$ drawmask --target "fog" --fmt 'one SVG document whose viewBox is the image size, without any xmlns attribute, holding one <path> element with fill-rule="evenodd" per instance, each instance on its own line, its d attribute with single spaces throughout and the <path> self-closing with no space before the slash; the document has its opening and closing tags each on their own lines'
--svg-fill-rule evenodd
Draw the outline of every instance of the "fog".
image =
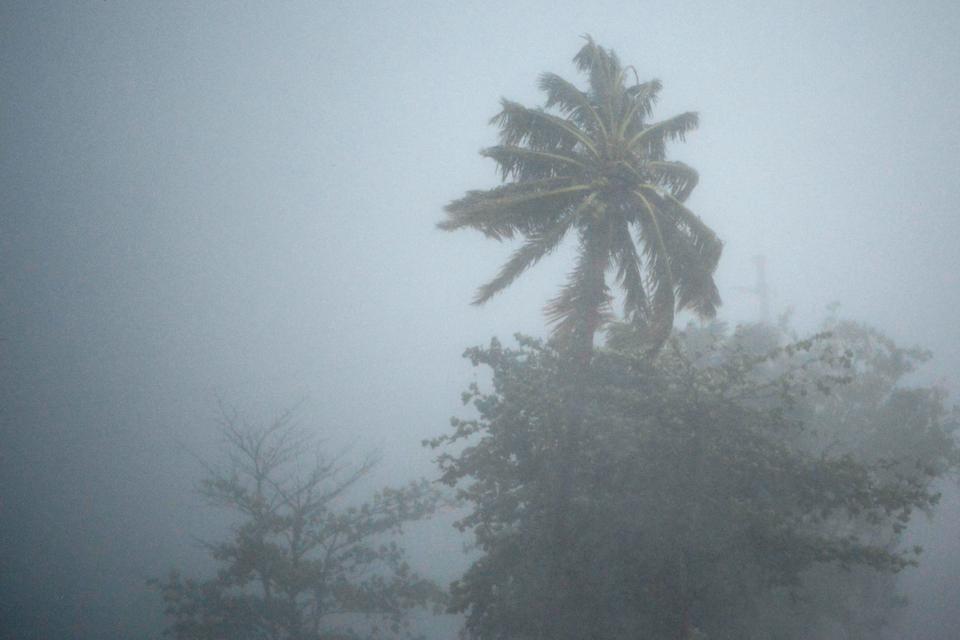
<svg viewBox="0 0 960 640">
<path fill-rule="evenodd" d="M 489 121 L 503 96 L 527 105 L 542 104 L 536 77 L 546 70 L 580 81 L 570 61 L 587 33 L 664 86 L 655 117 L 698 110 L 701 127 L 669 153 L 699 170 L 700 184 L 688 203 L 725 242 L 716 280 L 724 300 L 719 317 L 732 324 L 760 320 L 753 257 L 766 256 L 772 315 L 791 311 L 798 330 L 813 331 L 834 301 L 843 316 L 873 324 L 902 344 L 928 347 L 935 356 L 912 380 L 960 391 L 960 238 L 957 97 L 960 92 L 960 8 L 954 3 L 648 2 L 479 3 L 5 3 L 0 10 L 0 194 L 0 636 L 7 638 L 160 637 L 160 599 L 144 583 L 175 565 L 207 567 L 198 539 L 217 535 L 228 523 L 190 493 L 203 470 L 195 458 L 213 453 L 218 400 L 263 420 L 295 404 L 299 423 L 358 453 L 376 449 L 384 456 L 371 485 L 438 475 L 422 440 L 443 433 L 466 385 L 481 378 L 460 355 L 466 347 L 514 334 L 547 335 L 542 309 L 568 271 L 570 254 L 560 251 L 482 308 L 468 304 L 476 287 L 491 277 L 512 248 L 469 233 L 446 234 L 436 229 L 446 203 L 469 190 L 497 185 L 494 164 L 476 153 L 497 140 Z M 941 513 L 912 533 L 928 549 L 920 567 L 903 575 L 911 603 L 904 637 L 941 638 L 956 625 L 960 498 L 948 482 Z M 460 534 L 444 526 L 408 543 L 425 573 L 447 582 L 466 566 Z"/>
</svg>

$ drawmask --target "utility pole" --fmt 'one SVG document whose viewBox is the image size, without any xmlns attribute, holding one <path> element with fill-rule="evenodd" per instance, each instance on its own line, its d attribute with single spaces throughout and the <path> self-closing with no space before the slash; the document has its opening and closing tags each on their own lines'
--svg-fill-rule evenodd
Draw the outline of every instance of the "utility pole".
<svg viewBox="0 0 960 640">
<path fill-rule="evenodd" d="M 756 268 L 757 278 L 755 286 L 751 287 L 737 287 L 738 290 L 755 295 L 758 299 L 760 308 L 760 317 L 759 321 L 764 324 L 770 324 L 770 319 L 769 304 L 770 292 L 766 277 L 766 257 L 763 255 L 757 255 L 752 258 Z"/>
</svg>

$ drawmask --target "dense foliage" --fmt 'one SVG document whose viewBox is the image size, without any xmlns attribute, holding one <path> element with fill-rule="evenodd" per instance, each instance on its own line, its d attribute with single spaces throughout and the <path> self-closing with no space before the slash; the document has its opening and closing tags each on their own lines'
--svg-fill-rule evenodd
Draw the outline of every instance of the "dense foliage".
<svg viewBox="0 0 960 640">
<path fill-rule="evenodd" d="M 454 431 L 430 443 L 448 450 L 439 457 L 444 480 L 473 506 L 459 527 L 472 531 L 482 555 L 453 587 L 453 609 L 466 613 L 471 638 L 686 638 L 702 632 L 713 638 L 820 637 L 811 612 L 824 619 L 841 616 L 810 597 L 818 586 L 838 595 L 854 583 L 836 577 L 842 569 L 869 576 L 861 586 L 913 563 L 917 550 L 899 549 L 896 538 L 915 510 L 932 508 L 937 498 L 930 481 L 956 464 L 956 454 L 947 431 L 951 421 L 935 391 L 898 389 L 893 386 L 918 354 L 898 349 L 874 332 L 843 324 L 838 332 L 784 345 L 776 331 L 762 327 L 728 336 L 722 330 L 691 330 L 678 336 L 653 362 L 644 356 L 643 339 L 631 325 L 621 325 L 611 332 L 610 348 L 597 352 L 586 376 L 566 376 L 561 355 L 552 346 L 521 337 L 518 349 L 505 349 L 498 343 L 466 353 L 474 363 L 491 368 L 493 389 L 487 393 L 474 386 L 464 397 L 476 410 L 474 418 L 453 420 Z M 854 444 L 852 422 L 871 432 L 872 445 Z M 888 344 L 886 354 L 863 352 L 864 340 Z M 569 397 L 585 402 L 581 415 L 570 417 Z M 899 361 L 900 374 L 885 366 Z M 808 615 L 806 632 L 797 621 Z"/>
<path fill-rule="evenodd" d="M 288 413 L 265 428 L 248 426 L 233 412 L 222 421 L 227 466 L 211 467 L 199 490 L 212 505 L 229 509 L 239 518 L 229 539 L 206 545 L 220 568 L 215 578 L 204 580 L 183 578 L 175 571 L 166 579 L 153 582 L 160 588 L 171 623 L 166 634 L 179 640 L 311 640 L 410 635 L 406 612 L 439 601 L 441 594 L 437 587 L 409 569 L 402 550 L 387 534 L 400 532 L 403 524 L 432 513 L 437 495 L 423 482 L 400 489 L 386 489 L 376 494 L 371 501 L 345 507 L 345 495 L 373 468 L 373 457 L 351 468 L 338 457 L 327 457 L 312 439 L 292 427 Z"/>
<path fill-rule="evenodd" d="M 819 349 L 849 353 L 852 367 L 843 384 L 833 386 L 830 393 L 812 393 L 800 397 L 790 411 L 808 425 L 795 445 L 816 454 L 847 455 L 860 462 L 877 466 L 885 476 L 907 475 L 930 487 L 938 487 L 937 479 L 956 473 L 958 460 L 955 433 L 959 416 L 956 408 L 947 409 L 947 392 L 941 387 L 908 386 L 908 380 L 932 355 L 923 349 L 902 347 L 873 327 L 831 316 L 822 327 L 828 336 L 820 340 Z M 898 589 L 898 576 L 864 569 L 821 566 L 804 575 L 803 585 L 790 593 L 791 600 L 786 603 L 782 593 L 767 597 L 762 610 L 766 628 L 785 638 L 843 638 L 861 640 L 902 637 L 894 625 L 907 603 Z M 740 329 L 734 341 L 746 350 L 768 349 L 789 339 L 791 333 L 783 322 L 779 327 L 759 325 Z M 903 546 L 905 521 L 883 531 L 864 520 L 845 523 L 862 536 L 888 548 Z M 791 375 L 813 385 L 816 377 L 830 373 L 821 363 L 809 363 Z M 781 359 L 796 366 L 801 356 L 784 354 Z"/>
</svg>

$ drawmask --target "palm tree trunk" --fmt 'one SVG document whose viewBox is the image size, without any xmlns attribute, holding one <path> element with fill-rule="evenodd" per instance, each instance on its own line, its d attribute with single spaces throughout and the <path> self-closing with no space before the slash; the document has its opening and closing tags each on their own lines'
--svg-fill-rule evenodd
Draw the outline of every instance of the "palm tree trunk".
<svg viewBox="0 0 960 640">
<path fill-rule="evenodd" d="M 581 447 L 587 404 L 594 339 L 602 320 L 602 308 L 606 301 L 606 288 L 604 276 L 607 260 L 605 252 L 591 262 L 591 286 L 584 302 L 584 312 L 573 332 L 560 370 L 561 384 L 567 389 L 564 416 L 565 423 L 558 446 L 558 465 L 556 501 L 554 507 L 554 543 L 553 590 L 549 625 L 551 640 L 581 640 L 590 636 L 593 625 L 583 608 L 586 572 L 582 569 L 585 562 L 576 552 L 578 544 L 574 525 L 577 521 L 574 500 L 579 463 L 577 454 Z"/>
</svg>

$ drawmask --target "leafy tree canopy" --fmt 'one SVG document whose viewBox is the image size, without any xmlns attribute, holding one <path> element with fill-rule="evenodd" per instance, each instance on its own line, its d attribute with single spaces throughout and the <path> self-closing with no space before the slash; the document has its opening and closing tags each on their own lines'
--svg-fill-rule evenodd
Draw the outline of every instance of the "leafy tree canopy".
<svg viewBox="0 0 960 640">
<path fill-rule="evenodd" d="M 780 334 L 762 327 L 729 335 L 716 327 L 682 333 L 652 362 L 644 356 L 644 337 L 631 325 L 613 327 L 608 348 L 599 352 L 574 391 L 553 346 L 520 336 L 518 348 L 508 349 L 496 341 L 465 355 L 493 372 L 491 392 L 472 386 L 463 399 L 475 409 L 474 418 L 453 420 L 453 432 L 429 443 L 445 449 L 438 459 L 444 478 L 474 508 L 458 525 L 474 534 L 482 555 L 453 587 L 453 609 L 466 613 L 468 634 L 475 638 L 687 638 L 698 628 L 713 638 L 790 637 L 790 617 L 801 611 L 813 573 L 824 568 L 868 570 L 873 576 L 894 573 L 915 561 L 918 550 L 901 549 L 894 543 L 915 510 L 931 510 L 938 497 L 931 487 L 932 478 L 956 466 L 957 456 L 948 432 L 952 419 L 935 392 L 895 388 L 899 375 L 886 364 L 916 361 L 918 353 L 891 348 L 864 353 L 861 341 L 884 345 L 878 333 L 837 324 L 831 332 L 783 345 Z M 570 419 L 564 400 L 575 393 L 585 401 L 582 419 L 590 428 L 576 430 L 576 456 L 564 452 Z M 842 404 L 872 436 L 871 445 L 828 446 L 857 430 L 837 419 Z M 565 568 L 563 613 L 558 617 L 549 596 L 558 588 L 549 567 L 559 555 Z M 555 489 L 561 477 L 573 477 L 571 497 L 560 500 Z M 771 621 L 761 614 L 777 605 L 783 615 Z M 556 527 L 558 504 L 565 506 L 564 527 Z M 857 396 L 875 394 L 861 412 Z M 557 531 L 574 531 L 560 541 Z"/>
</svg>

